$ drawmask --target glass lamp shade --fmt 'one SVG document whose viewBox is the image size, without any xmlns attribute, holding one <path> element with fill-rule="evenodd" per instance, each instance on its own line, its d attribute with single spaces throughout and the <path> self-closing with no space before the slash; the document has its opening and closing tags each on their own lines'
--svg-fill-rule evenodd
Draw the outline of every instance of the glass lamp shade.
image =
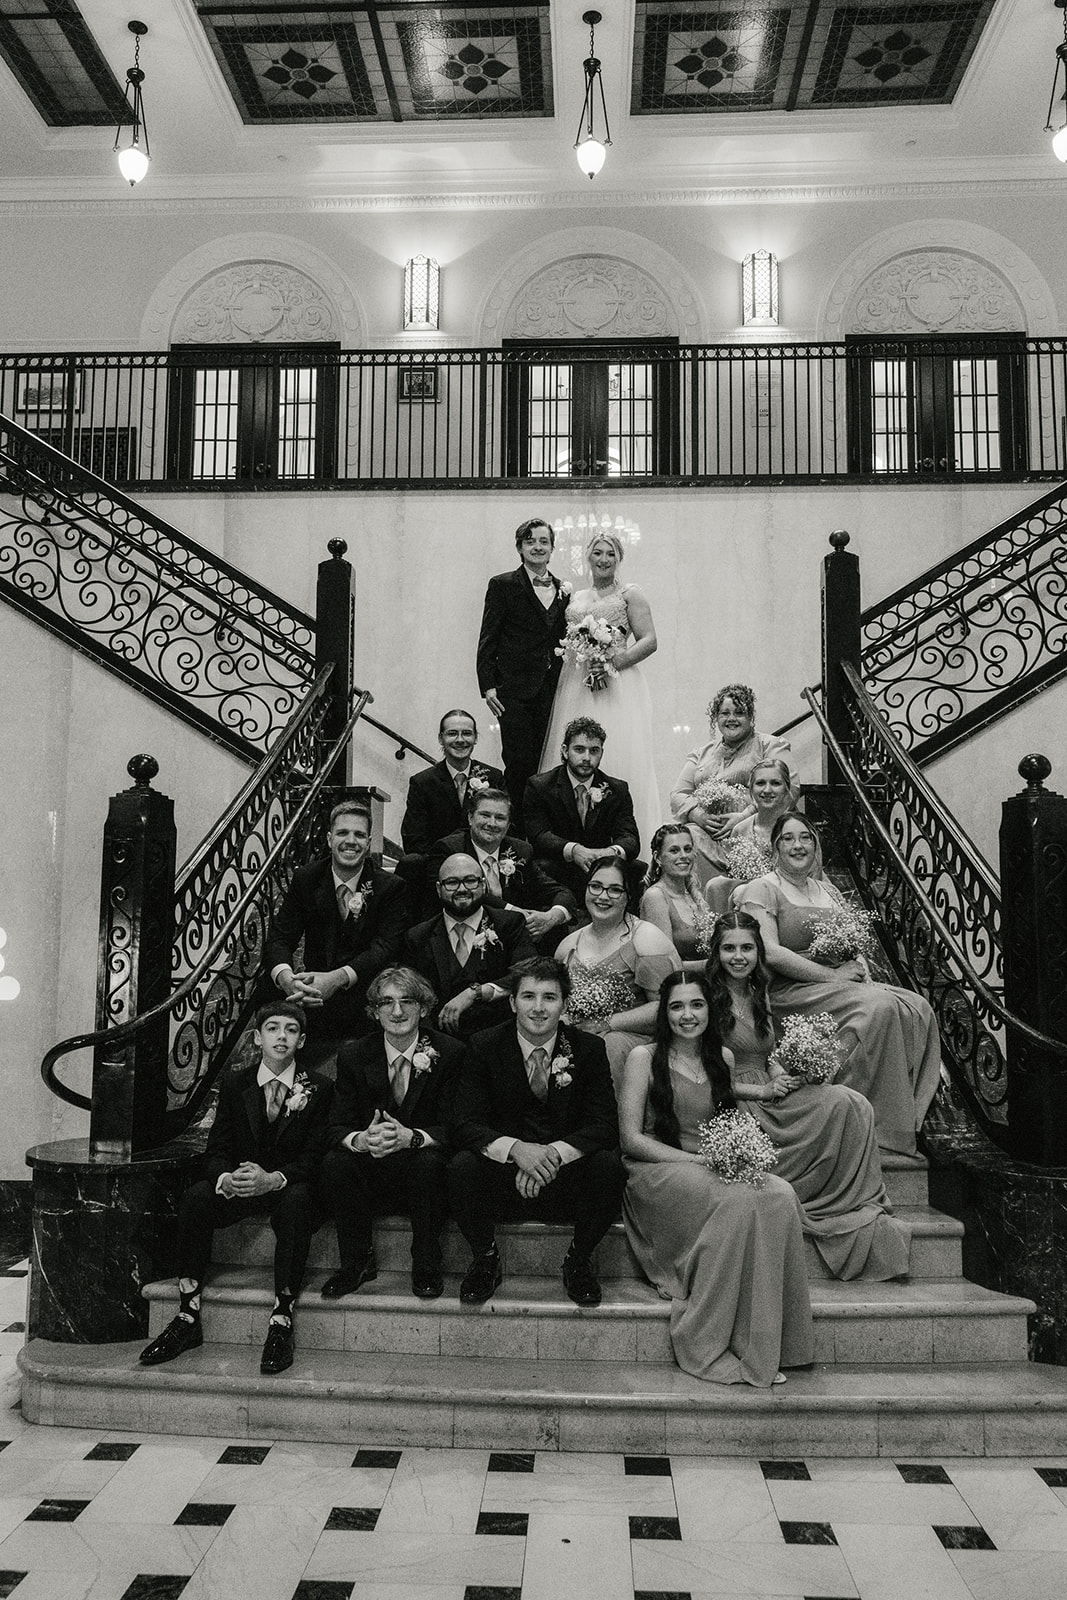
<svg viewBox="0 0 1067 1600">
<path fill-rule="evenodd" d="M 136 145 L 132 145 L 121 150 L 118 154 L 118 163 L 121 174 L 132 186 L 141 181 L 146 175 L 149 165 L 149 159 L 142 149 Z"/>
<path fill-rule="evenodd" d="M 576 154 L 580 169 L 591 179 L 601 171 L 606 158 L 606 148 L 601 142 L 593 138 L 587 138 L 577 147 Z"/>
<path fill-rule="evenodd" d="M 1054 135 L 1052 142 L 1052 151 L 1061 162 L 1067 163 L 1067 123 Z"/>
</svg>

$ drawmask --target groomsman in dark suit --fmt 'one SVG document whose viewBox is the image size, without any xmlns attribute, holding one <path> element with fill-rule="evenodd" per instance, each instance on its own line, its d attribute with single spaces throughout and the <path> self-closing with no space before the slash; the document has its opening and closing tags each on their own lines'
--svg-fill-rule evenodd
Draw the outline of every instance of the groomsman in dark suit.
<svg viewBox="0 0 1067 1600">
<path fill-rule="evenodd" d="M 588 717 L 572 719 L 565 731 L 561 765 L 531 777 L 527 786 L 525 805 L 527 833 L 536 855 L 552 864 L 580 904 L 584 904 L 584 884 L 591 866 L 608 856 L 628 864 L 639 856 L 640 843 L 628 784 L 600 772 L 606 734 L 603 727 Z"/>
<path fill-rule="evenodd" d="M 481 694 L 499 722 L 506 786 L 513 800 L 513 820 L 517 831 L 526 833 L 522 809 L 526 781 L 538 768 L 561 666 L 556 650 L 566 630 L 565 610 L 569 586 L 565 587 L 547 571 L 554 545 L 554 532 L 547 522 L 536 518 L 521 524 L 514 538 L 522 561 L 517 569 L 491 577 L 487 588 L 477 652 L 477 672 Z"/>
<path fill-rule="evenodd" d="M 463 1055 L 463 1045 L 423 1024 L 437 1002 L 433 991 L 423 977 L 409 967 L 388 967 L 369 984 L 368 1010 L 382 1031 L 341 1048 L 329 1127 L 330 1148 L 322 1167 L 322 1190 L 336 1223 L 340 1269 L 325 1280 L 321 1293 L 328 1299 L 346 1295 L 377 1276 L 372 1229 L 374 1215 L 401 1212 L 412 1220 L 412 1291 L 419 1298 L 436 1299 L 443 1291 L 441 1235 L 446 1215 L 446 1124 L 456 1070 Z"/>
<path fill-rule="evenodd" d="M 325 1146 L 332 1085 L 324 1076 L 298 1069 L 295 1057 L 304 1042 L 304 1016 L 300 1005 L 280 999 L 263 1005 L 256 1014 L 254 1039 L 261 1052 L 260 1065 L 224 1073 L 199 1178 L 184 1195 L 179 1210 L 176 1254 L 179 1282 L 179 1312 L 139 1357 L 143 1365 L 158 1365 L 203 1344 L 200 1311 L 201 1290 L 210 1259 L 214 1231 L 255 1215 L 268 1215 L 275 1235 L 274 1276 L 275 1304 L 269 1322 L 260 1371 L 271 1376 L 293 1365 L 293 1309 L 303 1278 L 311 1239 L 315 1228 L 314 1187 Z"/>
<path fill-rule="evenodd" d="M 372 822 L 368 811 L 357 802 L 345 801 L 332 808 L 328 839 L 331 856 L 296 870 L 264 951 L 266 969 L 278 990 L 307 1008 L 310 1033 L 319 1061 L 340 1041 L 373 1031 L 366 1013 L 366 989 L 371 977 L 395 960 L 408 919 L 404 881 L 374 867 L 368 858 Z M 302 937 L 304 958 L 298 971 L 293 963 Z"/>
<path fill-rule="evenodd" d="M 592 1253 L 620 1211 L 625 1175 L 620 1156 L 617 1111 L 605 1047 L 600 1038 L 563 1025 L 562 1015 L 570 987 L 565 967 L 542 957 L 517 969 L 511 981 L 511 1021 L 473 1038 L 457 1082 L 452 1142 L 461 1148 L 448 1166 L 450 1209 L 474 1256 L 461 1285 L 461 1301 L 478 1305 L 491 1297 L 503 1276 L 494 1236 L 496 1220 L 573 1221 L 573 1241 L 563 1264 L 563 1283 L 570 1298 L 581 1307 L 599 1304 L 602 1292 L 591 1262 Z"/>
<path fill-rule="evenodd" d="M 401 826 L 401 840 L 406 854 L 426 854 L 444 836 L 464 827 L 467 814 L 467 803 L 473 793 L 482 788 L 501 788 L 504 774 L 499 769 L 472 759 L 479 732 L 474 717 L 464 709 L 452 709 L 441 718 L 438 737 L 445 758 L 410 778 L 405 811 Z"/>
<path fill-rule="evenodd" d="M 437 1019 L 442 1029 L 465 1038 L 507 1016 L 507 975 L 514 966 L 537 955 L 520 913 L 484 907 L 485 879 L 477 860 L 461 853 L 446 858 L 438 872 L 437 889 L 441 910 L 437 915 L 409 930 L 404 939 L 403 960 L 422 974 L 438 996 L 444 997 Z"/>
<path fill-rule="evenodd" d="M 537 946 L 551 953 L 578 912 L 574 897 L 536 862 L 530 844 L 508 834 L 512 806 L 508 795 L 500 789 L 486 789 L 473 793 L 468 800 L 468 826 L 439 840 L 430 856 L 430 867 L 435 879 L 441 860 L 457 852 L 474 857 L 482 868 L 486 883 L 484 902 L 487 907 L 518 911 L 524 916 L 528 933 Z"/>
</svg>

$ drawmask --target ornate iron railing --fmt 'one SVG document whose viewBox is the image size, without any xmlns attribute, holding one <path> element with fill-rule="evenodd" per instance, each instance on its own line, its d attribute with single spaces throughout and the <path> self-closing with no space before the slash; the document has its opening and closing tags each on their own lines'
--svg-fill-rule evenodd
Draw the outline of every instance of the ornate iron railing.
<svg viewBox="0 0 1067 1600">
<path fill-rule="evenodd" d="M 0 591 L 9 602 L 247 760 L 255 762 L 273 744 L 314 680 L 314 622 L 23 428 L 0 415 Z"/>
<path fill-rule="evenodd" d="M 43 1058 L 41 1072 L 48 1087 L 66 1102 L 88 1111 L 91 1100 L 66 1086 L 56 1075 L 57 1062 L 83 1049 L 122 1054 L 129 1041 L 162 1015 L 170 1017 L 167 1124 L 174 1138 L 194 1121 L 217 1072 L 233 1048 L 254 1007 L 264 942 L 316 817 L 316 807 L 330 771 L 372 698 L 367 691 L 355 691 L 354 706 L 338 738 L 324 748 L 320 731 L 330 708 L 329 666 L 322 671 L 279 740 L 178 874 L 175 891 L 176 927 L 172 951 L 173 990 L 165 1001 L 122 1025 L 75 1036 L 53 1046 Z M 108 998 L 123 991 L 128 952 L 120 948 L 107 955 L 108 988 L 103 1007 L 116 1014 Z"/>
<path fill-rule="evenodd" d="M 49 352 L 0 355 L 0 412 L 13 415 L 74 458 L 118 483 L 217 490 L 228 485 L 270 490 L 322 485 L 451 487 L 583 479 L 635 482 L 988 480 L 1067 475 L 1067 339 L 981 338 L 761 344 L 671 345 L 669 341 L 525 345 L 500 348 L 342 351 L 331 346 L 174 348 L 166 352 Z"/>
<path fill-rule="evenodd" d="M 863 614 L 862 671 L 867 690 L 900 743 L 922 763 L 953 746 L 975 729 L 1038 692 L 1067 671 L 1067 489 L 1062 485 Z"/>
<path fill-rule="evenodd" d="M 902 982 L 925 996 L 937 1014 L 945 1063 L 989 1133 L 1004 1144 L 1007 1126 L 1006 1033 L 1008 1029 L 1067 1060 L 1067 1045 L 1038 1032 L 1004 1007 L 999 889 L 991 869 L 935 795 L 891 731 L 850 665 L 842 664 L 849 687 L 847 705 L 854 736 L 847 748 L 834 738 L 815 690 L 803 691 L 855 801 L 842 841 L 849 869 L 869 908 L 878 914 L 887 936 L 887 951 Z"/>
</svg>

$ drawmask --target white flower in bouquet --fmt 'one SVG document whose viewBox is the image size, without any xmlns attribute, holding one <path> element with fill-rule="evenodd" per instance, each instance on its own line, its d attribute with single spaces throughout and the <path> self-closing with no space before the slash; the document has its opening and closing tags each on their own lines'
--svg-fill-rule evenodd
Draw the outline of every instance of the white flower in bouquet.
<svg viewBox="0 0 1067 1600">
<path fill-rule="evenodd" d="M 806 953 L 810 959 L 828 966 L 836 966 L 870 952 L 874 943 L 873 915 L 851 904 L 846 904 L 828 915 L 810 918 L 811 941 Z"/>
<path fill-rule="evenodd" d="M 613 1014 L 630 1009 L 634 1003 L 631 988 L 623 974 L 608 972 L 589 972 L 575 966 L 572 970 L 572 987 L 567 1006 L 567 1020 L 574 1023 L 605 1020 Z"/>
<path fill-rule="evenodd" d="M 819 1084 L 831 1082 L 840 1069 L 842 1052 L 835 1022 L 829 1012 L 810 1015 L 789 1014 L 782 1021 L 782 1038 L 768 1059 L 769 1068 L 780 1070 L 809 1084 Z"/>
<path fill-rule="evenodd" d="M 767 1172 L 777 1163 L 778 1157 L 773 1143 L 763 1130 L 747 1112 L 735 1109 L 720 1112 L 699 1126 L 700 1140 L 700 1154 L 706 1166 L 725 1183 L 745 1183 L 757 1189 L 763 1186 Z"/>
<path fill-rule="evenodd" d="M 743 884 L 748 883 L 770 871 L 772 863 L 770 857 L 766 855 L 754 839 L 742 838 L 734 841 L 727 852 L 726 875 Z"/>
<path fill-rule="evenodd" d="M 711 814 L 722 814 L 745 811 L 751 808 L 751 798 L 747 791 L 738 785 L 729 783 L 721 779 L 708 779 L 695 790 L 694 799 L 695 803 Z"/>
<path fill-rule="evenodd" d="M 568 626 L 562 642 L 555 650 L 571 666 L 585 670 L 585 681 L 591 687 L 595 686 L 592 681 L 619 676 L 612 658 L 617 643 L 616 634 L 609 623 L 589 613 Z"/>
</svg>

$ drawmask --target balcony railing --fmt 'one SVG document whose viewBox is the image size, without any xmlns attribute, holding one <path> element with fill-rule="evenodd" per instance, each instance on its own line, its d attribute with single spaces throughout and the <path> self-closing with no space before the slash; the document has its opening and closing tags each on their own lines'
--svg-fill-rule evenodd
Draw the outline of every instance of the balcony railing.
<svg viewBox="0 0 1067 1600">
<path fill-rule="evenodd" d="M 0 410 L 111 482 L 143 488 L 465 487 L 535 481 L 644 483 L 980 481 L 1067 476 L 1067 339 L 992 335 L 955 339 L 668 347 L 636 344 L 402 351 L 342 351 L 328 346 L 200 348 L 182 346 L 163 353 L 41 353 L 0 356 Z"/>
</svg>

